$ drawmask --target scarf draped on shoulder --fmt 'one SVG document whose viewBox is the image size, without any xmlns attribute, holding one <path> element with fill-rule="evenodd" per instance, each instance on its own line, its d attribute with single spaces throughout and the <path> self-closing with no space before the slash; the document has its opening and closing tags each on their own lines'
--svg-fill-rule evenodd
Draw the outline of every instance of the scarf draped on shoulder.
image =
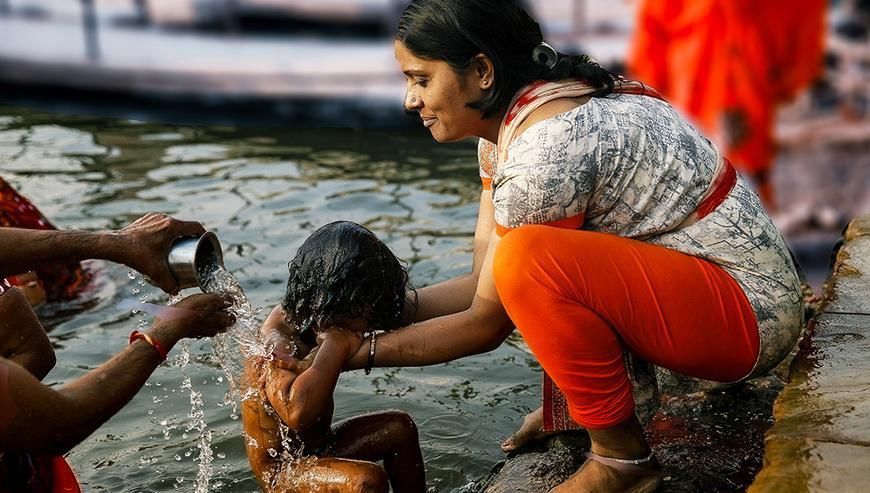
<svg viewBox="0 0 870 493">
<path fill-rule="evenodd" d="M 543 105 L 551 101 L 562 98 L 577 98 L 591 95 L 600 90 L 600 87 L 593 86 L 580 79 L 568 79 L 554 82 L 542 81 L 537 81 L 520 90 L 509 105 L 509 109 L 502 121 L 499 133 L 497 167 L 506 162 L 509 146 L 517 136 L 519 129 L 532 113 Z M 622 94 L 646 95 L 660 99 L 664 99 L 653 89 L 640 82 L 618 79 L 615 83 L 613 93 Z"/>
</svg>

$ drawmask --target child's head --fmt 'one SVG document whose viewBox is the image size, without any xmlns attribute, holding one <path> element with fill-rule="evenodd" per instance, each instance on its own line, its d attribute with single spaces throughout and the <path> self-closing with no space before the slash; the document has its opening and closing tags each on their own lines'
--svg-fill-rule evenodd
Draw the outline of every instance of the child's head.
<svg viewBox="0 0 870 493">
<path fill-rule="evenodd" d="M 389 330 L 397 328 L 407 299 L 406 292 L 409 288 L 407 271 L 401 262 L 371 231 L 353 222 L 340 221 L 325 225 L 308 237 L 289 264 L 289 276 L 286 293 L 282 306 L 290 322 L 298 326 L 301 333 L 311 336 L 309 331 L 343 322 L 362 320 L 368 329 Z"/>
</svg>

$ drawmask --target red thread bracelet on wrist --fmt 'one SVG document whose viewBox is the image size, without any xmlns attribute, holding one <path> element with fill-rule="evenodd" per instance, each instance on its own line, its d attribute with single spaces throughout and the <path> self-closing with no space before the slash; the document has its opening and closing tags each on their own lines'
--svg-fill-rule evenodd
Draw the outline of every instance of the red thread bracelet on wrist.
<svg viewBox="0 0 870 493">
<path fill-rule="evenodd" d="M 137 340 L 143 340 L 153 348 L 157 353 L 160 358 L 161 362 L 165 361 L 167 359 L 168 353 L 161 345 L 156 339 L 145 333 L 137 331 L 133 331 L 130 335 L 129 342 L 131 344 Z"/>
</svg>

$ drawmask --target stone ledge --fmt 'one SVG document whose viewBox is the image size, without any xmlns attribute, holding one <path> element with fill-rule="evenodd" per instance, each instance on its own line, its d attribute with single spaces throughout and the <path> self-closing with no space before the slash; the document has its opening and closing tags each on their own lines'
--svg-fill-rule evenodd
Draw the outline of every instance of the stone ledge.
<svg viewBox="0 0 870 493">
<path fill-rule="evenodd" d="M 852 220 L 844 235 L 844 242 L 838 253 L 833 275 L 826 285 L 821 305 L 790 368 L 788 383 L 776 400 L 774 407 L 775 424 L 767 434 L 763 468 L 748 491 L 752 493 L 795 492 L 867 492 L 867 482 L 870 478 L 870 393 L 870 214 Z"/>
</svg>

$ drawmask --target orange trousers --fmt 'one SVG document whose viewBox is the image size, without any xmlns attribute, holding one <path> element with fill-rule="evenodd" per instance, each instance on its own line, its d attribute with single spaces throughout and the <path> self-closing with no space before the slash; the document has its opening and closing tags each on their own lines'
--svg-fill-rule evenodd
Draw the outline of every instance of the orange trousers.
<svg viewBox="0 0 870 493">
<path fill-rule="evenodd" d="M 716 264 L 669 249 L 609 234 L 534 225 L 512 230 L 501 239 L 494 260 L 495 283 L 503 306 L 547 374 L 566 397 L 572 419 L 587 428 L 598 429 L 616 425 L 630 418 L 635 410 L 631 386 L 624 364 L 623 350 L 630 351 L 646 361 L 688 376 L 723 382 L 736 381 L 749 375 L 759 355 L 759 337 L 755 314 L 744 292 L 733 278 Z"/>
</svg>

